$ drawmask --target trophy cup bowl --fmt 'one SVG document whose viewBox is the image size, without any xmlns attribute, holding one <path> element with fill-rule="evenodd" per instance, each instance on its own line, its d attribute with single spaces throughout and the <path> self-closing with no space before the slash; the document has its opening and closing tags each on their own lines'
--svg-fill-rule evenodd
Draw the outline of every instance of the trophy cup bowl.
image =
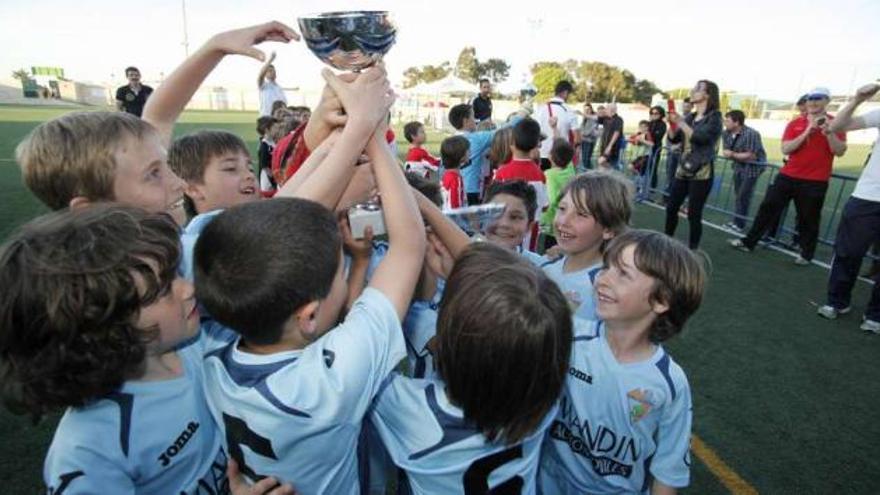
<svg viewBox="0 0 880 495">
<path fill-rule="evenodd" d="M 387 11 L 347 11 L 316 14 L 299 18 L 298 22 L 302 36 L 308 48 L 321 60 L 328 65 L 339 70 L 357 72 L 377 63 L 396 41 L 396 29 Z"/>
</svg>

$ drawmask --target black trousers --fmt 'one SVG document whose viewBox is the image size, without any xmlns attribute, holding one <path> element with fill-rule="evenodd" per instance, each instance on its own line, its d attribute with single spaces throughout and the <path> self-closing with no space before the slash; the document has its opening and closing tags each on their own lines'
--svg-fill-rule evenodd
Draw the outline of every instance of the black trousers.
<svg viewBox="0 0 880 495">
<path fill-rule="evenodd" d="M 828 182 L 820 181 L 812 181 L 793 178 L 778 173 L 773 184 L 768 188 L 766 196 L 760 206 L 756 219 L 743 241 L 747 247 L 754 248 L 763 235 L 774 223 L 778 223 L 781 214 L 789 202 L 793 200 L 797 215 L 797 229 L 802 258 L 812 261 L 818 240 L 821 213 L 828 186 Z"/>
<path fill-rule="evenodd" d="M 838 309 L 843 309 L 850 305 L 852 290 L 857 279 L 863 258 L 872 244 L 880 239 L 880 203 L 851 197 L 845 205 L 836 236 L 833 261 L 828 286 L 828 304 Z M 865 314 L 865 318 L 880 322 L 880 277 L 874 276 L 875 280 Z"/>
<path fill-rule="evenodd" d="M 675 178 L 672 183 L 666 205 L 666 218 L 665 231 L 667 235 L 673 236 L 678 224 L 678 212 L 686 197 L 688 200 L 689 248 L 698 249 L 702 233 L 702 215 L 705 204 L 711 190 L 713 180 L 710 176 L 708 180 L 686 180 Z"/>
</svg>

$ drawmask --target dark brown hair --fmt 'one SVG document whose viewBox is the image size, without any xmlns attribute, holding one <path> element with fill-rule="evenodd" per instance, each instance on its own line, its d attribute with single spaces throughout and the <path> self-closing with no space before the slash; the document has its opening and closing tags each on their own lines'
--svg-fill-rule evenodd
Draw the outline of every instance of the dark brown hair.
<svg viewBox="0 0 880 495">
<path fill-rule="evenodd" d="M 424 127 L 422 123 L 417 121 L 412 121 L 407 123 L 404 127 L 404 136 L 406 140 L 410 143 L 412 143 L 414 138 L 420 129 Z"/>
<path fill-rule="evenodd" d="M 443 167 L 446 169 L 457 169 L 464 165 L 464 161 L 468 156 L 470 145 L 469 141 L 463 136 L 450 136 L 443 140 L 441 144 L 440 153 Z"/>
<path fill-rule="evenodd" d="M 242 138 L 229 132 L 220 130 L 201 130 L 175 139 L 168 151 L 168 165 L 180 178 L 189 183 L 201 184 L 204 180 L 204 174 L 211 159 L 226 153 L 240 152 L 249 157 L 250 153 Z M 185 205 L 188 216 L 193 216 L 198 213 L 192 200 L 189 196 L 185 196 Z"/>
<path fill-rule="evenodd" d="M 652 342 L 659 343 L 667 340 L 682 331 L 688 318 L 696 312 L 701 303 L 705 287 L 706 273 L 703 265 L 695 254 L 678 240 L 655 231 L 632 229 L 614 238 L 609 244 L 604 254 L 604 266 L 619 265 L 623 250 L 629 246 L 634 246 L 634 261 L 636 269 L 654 279 L 654 287 L 650 296 L 651 303 L 664 303 L 669 309 L 657 317 L 651 326 L 649 336 Z"/>
<path fill-rule="evenodd" d="M 463 128 L 465 120 L 473 116 L 473 107 L 469 104 L 463 103 L 454 106 L 449 110 L 448 118 L 451 124 L 455 129 L 460 130 Z"/>
<path fill-rule="evenodd" d="M 550 153 L 550 157 L 553 164 L 554 165 L 560 168 L 565 168 L 571 163 L 575 153 L 574 149 L 567 139 L 563 138 L 558 138 L 553 141 Z"/>
<path fill-rule="evenodd" d="M 535 187 L 521 179 L 499 182 L 492 182 L 487 189 L 485 195 L 485 203 L 491 203 L 493 198 L 500 194 L 507 194 L 519 198 L 523 203 L 526 209 L 529 222 L 534 221 L 537 208 L 537 195 Z"/>
<path fill-rule="evenodd" d="M 16 412 L 29 412 L 36 416 L 67 406 L 82 406 L 118 389 L 126 381 L 142 374 L 147 344 L 155 335 L 155 329 L 137 328 L 135 324 L 141 309 L 166 294 L 175 278 L 180 253 L 178 228 L 170 217 L 120 205 L 98 204 L 86 208 L 49 214 L 26 224 L 0 249 L 0 370 L 0 384 L 5 402 Z"/>
<path fill-rule="evenodd" d="M 488 243 L 471 244 L 457 261 L 447 282 L 438 319 L 435 354 L 438 372 L 445 382 L 448 396 L 490 441 L 500 440 L 507 444 L 519 442 L 534 431 L 559 397 L 567 372 L 572 339 L 572 319 L 569 307 L 559 288 L 541 271 L 508 250 Z"/>
<path fill-rule="evenodd" d="M 275 344 L 282 335 L 285 324 L 296 311 L 306 304 L 323 299 L 328 295 L 339 264 L 341 241 L 336 220 L 331 212 L 316 202 L 294 198 L 277 198 L 270 200 L 238 205 L 224 211 L 206 226 L 195 245 L 194 266 L 196 298 L 218 322 L 239 332 L 247 343 L 262 345 Z"/>
</svg>

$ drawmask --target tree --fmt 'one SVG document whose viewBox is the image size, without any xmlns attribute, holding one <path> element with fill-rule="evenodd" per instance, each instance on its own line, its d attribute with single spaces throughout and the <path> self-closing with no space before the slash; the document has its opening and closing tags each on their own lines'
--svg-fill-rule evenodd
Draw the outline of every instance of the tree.
<svg viewBox="0 0 880 495">
<path fill-rule="evenodd" d="M 572 80 L 571 76 L 560 64 L 545 64 L 535 70 L 533 65 L 533 81 L 537 91 L 536 99 L 539 101 L 548 99 L 554 95 L 554 90 L 557 83 L 564 80 Z"/>
<path fill-rule="evenodd" d="M 455 75 L 462 79 L 463 79 L 472 83 L 477 83 L 480 76 L 480 65 L 476 55 L 476 51 L 474 47 L 464 47 L 458 57 L 455 68 Z"/>
<path fill-rule="evenodd" d="M 650 105 L 652 99 L 655 94 L 662 92 L 654 83 L 648 80 L 640 79 L 635 84 L 633 97 L 635 101 L 642 103 L 646 105 Z"/>
<path fill-rule="evenodd" d="M 30 73 L 25 69 L 22 68 L 12 72 L 12 77 L 22 82 L 22 84 L 26 83 L 27 81 L 31 79 Z"/>
<path fill-rule="evenodd" d="M 510 65 L 505 60 L 496 58 L 489 58 L 485 63 L 479 63 L 479 74 L 481 78 L 484 77 L 489 79 L 496 84 L 505 80 L 509 77 Z"/>
<path fill-rule="evenodd" d="M 446 77 L 452 70 L 448 61 L 445 61 L 438 66 L 432 65 L 424 65 L 420 68 L 416 67 L 411 67 L 406 69 L 403 74 L 405 79 L 403 87 L 408 88 L 418 85 L 420 83 L 429 83 Z"/>
</svg>

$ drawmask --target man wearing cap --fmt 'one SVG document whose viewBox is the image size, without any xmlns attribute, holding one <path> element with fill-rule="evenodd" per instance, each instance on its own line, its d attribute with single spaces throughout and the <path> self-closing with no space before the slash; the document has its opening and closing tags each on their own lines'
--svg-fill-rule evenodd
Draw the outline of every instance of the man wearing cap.
<svg viewBox="0 0 880 495">
<path fill-rule="evenodd" d="M 789 155 L 789 160 L 781 169 L 767 192 L 752 227 L 744 238 L 731 240 L 730 245 L 743 251 L 752 251 L 761 237 L 781 214 L 790 201 L 794 201 L 798 222 L 799 243 L 801 248 L 800 255 L 794 260 L 797 265 L 809 265 L 813 257 L 818 239 L 821 212 L 828 186 L 834 157 L 843 155 L 846 151 L 846 133 L 832 133 L 829 128 L 832 118 L 826 111 L 830 98 L 829 89 L 818 87 L 807 93 L 806 104 L 807 114 L 795 118 L 787 125 L 782 138 L 782 153 Z"/>
<path fill-rule="evenodd" d="M 818 315 L 831 319 L 851 311 L 851 294 L 864 256 L 871 245 L 880 239 L 880 137 L 875 143 L 870 157 L 850 198 L 845 205 L 838 229 L 834 247 L 834 254 L 828 286 L 827 304 L 818 309 Z M 880 92 L 880 84 L 873 83 L 859 88 L 852 100 L 843 107 L 830 127 L 834 131 L 851 131 L 868 128 L 880 128 L 880 110 L 876 110 L 854 117 L 854 110 L 862 103 L 869 100 Z M 864 331 L 880 335 L 880 285 L 875 276 L 875 283 L 860 328 Z"/>
</svg>

